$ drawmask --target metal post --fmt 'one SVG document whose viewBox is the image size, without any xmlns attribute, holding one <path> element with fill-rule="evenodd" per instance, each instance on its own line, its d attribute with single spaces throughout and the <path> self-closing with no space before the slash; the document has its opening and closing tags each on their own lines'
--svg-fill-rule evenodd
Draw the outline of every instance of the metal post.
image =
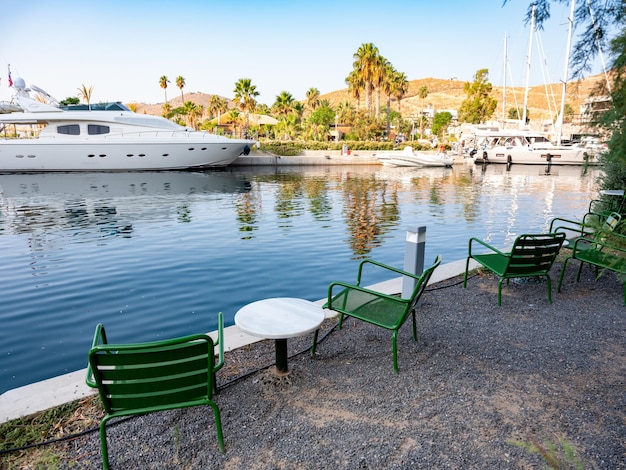
<svg viewBox="0 0 626 470">
<path fill-rule="evenodd" d="M 406 235 L 405 255 L 404 264 L 404 271 L 414 274 L 421 274 L 424 269 L 425 243 L 426 239 L 426 227 L 408 227 Z M 410 296 L 416 284 L 416 280 L 408 276 L 404 276 L 402 282 L 402 297 L 406 298 Z"/>
</svg>

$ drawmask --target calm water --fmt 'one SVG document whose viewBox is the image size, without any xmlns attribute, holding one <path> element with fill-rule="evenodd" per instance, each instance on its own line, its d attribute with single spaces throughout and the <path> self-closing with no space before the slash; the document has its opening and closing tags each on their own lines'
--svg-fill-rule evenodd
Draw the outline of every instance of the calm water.
<svg viewBox="0 0 626 470">
<path fill-rule="evenodd" d="M 547 168 L 532 166 L 488 166 L 459 165 L 452 169 L 398 169 L 370 167 L 288 168 L 234 168 L 221 172 L 194 173 L 168 172 L 159 173 L 0 175 L 0 275 L 2 302 L 0 309 L 0 392 L 84 367 L 95 324 L 105 323 L 110 342 L 148 341 L 216 329 L 216 312 L 223 311 L 228 325 L 239 307 L 264 297 L 292 296 L 315 300 L 325 297 L 327 284 L 336 279 L 354 280 L 358 261 L 366 256 L 402 267 L 407 227 L 426 225 L 426 262 L 441 253 L 446 263 L 466 257 L 468 236 L 480 237 L 499 247 L 505 247 L 520 233 L 546 230 L 552 216 L 580 216 L 595 192 L 596 168 L 584 173 L 580 167 Z"/>
</svg>

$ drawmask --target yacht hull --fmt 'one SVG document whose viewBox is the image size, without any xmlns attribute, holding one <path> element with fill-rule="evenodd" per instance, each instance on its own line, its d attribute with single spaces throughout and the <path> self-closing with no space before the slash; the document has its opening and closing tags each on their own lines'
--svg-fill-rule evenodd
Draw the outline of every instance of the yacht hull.
<svg viewBox="0 0 626 470">
<path fill-rule="evenodd" d="M 145 135 L 140 139 L 125 139 L 122 143 L 109 140 L 75 142 L 63 142 L 56 139 L 12 139 L 0 140 L 0 171 L 9 172 L 74 171 L 112 171 L 171 170 L 196 169 L 227 166 L 251 148 L 252 142 L 244 140 L 225 139 L 213 140 L 211 134 L 206 134 L 207 138 L 190 138 L 187 132 L 180 137 L 172 137 L 170 141 L 158 139 L 149 139 Z"/>
<path fill-rule="evenodd" d="M 596 155 L 587 151 L 583 148 L 555 148 L 551 149 L 518 149 L 494 148 L 478 151 L 474 158 L 476 163 L 528 164 L 543 165 L 549 164 L 556 165 L 596 165 L 600 164 Z"/>
</svg>

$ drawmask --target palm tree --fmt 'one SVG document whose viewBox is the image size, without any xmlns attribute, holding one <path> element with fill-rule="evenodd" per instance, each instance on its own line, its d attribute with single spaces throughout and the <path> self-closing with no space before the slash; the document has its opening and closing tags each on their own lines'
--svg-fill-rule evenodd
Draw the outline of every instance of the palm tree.
<svg viewBox="0 0 626 470">
<path fill-rule="evenodd" d="M 378 55 L 375 61 L 373 70 L 372 83 L 376 91 L 375 115 L 378 120 L 380 117 L 380 95 L 383 88 L 387 79 L 388 73 L 388 69 L 394 69 L 385 57 Z"/>
<path fill-rule="evenodd" d="M 222 98 L 217 95 L 212 95 L 208 105 L 209 112 L 212 117 L 217 116 L 218 118 L 218 126 L 220 123 L 220 119 L 222 114 L 224 114 L 228 107 L 226 100 Z"/>
<path fill-rule="evenodd" d="M 275 114 L 285 120 L 292 113 L 294 106 L 295 101 L 293 97 L 290 93 L 286 91 L 282 91 L 279 95 L 276 96 L 276 100 L 272 106 L 272 108 Z"/>
<path fill-rule="evenodd" d="M 196 129 L 196 125 L 199 118 L 202 115 L 204 108 L 202 105 L 197 105 L 191 101 L 188 101 L 184 104 L 182 112 L 186 117 L 186 122 L 189 127 Z"/>
<path fill-rule="evenodd" d="M 167 97 L 167 87 L 170 82 L 167 77 L 167 76 L 164 75 L 160 77 L 159 82 L 161 88 L 164 89 L 165 97 L 165 103 L 167 103 L 168 102 Z"/>
<path fill-rule="evenodd" d="M 185 80 L 182 76 L 178 76 L 176 79 L 176 86 L 180 89 L 181 93 L 181 106 L 184 106 L 184 100 L 183 89 L 185 85 Z"/>
<path fill-rule="evenodd" d="M 162 116 L 168 118 L 171 116 L 172 109 L 170 104 L 167 102 L 162 104 Z"/>
<path fill-rule="evenodd" d="M 371 110 L 371 101 L 372 85 L 374 81 L 376 67 L 377 67 L 379 55 L 379 49 L 372 43 L 363 43 L 353 56 L 354 60 L 353 67 L 357 74 L 363 82 L 365 90 L 366 112 L 369 114 Z"/>
<path fill-rule="evenodd" d="M 392 83 L 392 90 L 393 94 L 397 101 L 398 105 L 398 113 L 401 114 L 401 100 L 405 95 L 408 91 L 409 87 L 409 83 L 405 73 L 395 71 L 391 79 Z"/>
<path fill-rule="evenodd" d="M 364 83 L 359 73 L 355 70 L 352 70 L 345 81 L 348 86 L 350 91 L 352 95 L 355 99 L 357 103 L 356 109 L 359 110 L 360 106 L 360 102 L 361 92 L 364 87 Z"/>
<path fill-rule="evenodd" d="M 354 117 L 355 111 L 348 100 L 341 102 L 337 105 L 337 109 L 336 109 L 339 121 L 344 124 L 352 124 Z"/>
<path fill-rule="evenodd" d="M 427 97 L 429 92 L 427 87 L 425 86 L 421 86 L 418 91 L 418 96 L 422 102 L 422 114 L 420 120 L 420 135 L 423 136 L 424 128 L 425 121 L 423 111 L 423 100 Z"/>
<path fill-rule="evenodd" d="M 381 91 L 385 93 L 386 99 L 387 118 L 386 119 L 386 131 L 388 136 L 390 132 L 391 101 L 391 97 L 394 93 L 394 82 L 393 78 L 397 72 L 390 62 L 386 62 L 384 69 L 384 77 L 382 81 L 377 90 L 379 96 Z M 379 97 L 377 101 L 380 101 Z M 376 119 L 379 119 L 378 115 Z"/>
<path fill-rule="evenodd" d="M 78 97 L 88 103 L 88 109 L 92 109 L 90 107 L 91 98 L 93 90 L 93 86 L 89 86 L 89 88 L 88 88 L 83 84 L 81 88 L 78 88 L 79 94 L 78 92 Z"/>
<path fill-rule="evenodd" d="M 247 78 L 241 78 L 236 82 L 234 91 L 235 95 L 233 100 L 240 110 L 244 112 L 245 116 L 245 123 L 244 134 L 246 134 L 249 126 L 249 113 L 256 108 L 256 102 L 255 98 L 260 94 L 256 90 L 256 86 L 252 84 L 251 79 Z"/>
<path fill-rule="evenodd" d="M 315 110 L 319 103 L 319 101 L 320 93 L 318 89 L 314 87 L 311 87 L 306 93 L 306 106 L 312 109 L 313 110 Z"/>
</svg>

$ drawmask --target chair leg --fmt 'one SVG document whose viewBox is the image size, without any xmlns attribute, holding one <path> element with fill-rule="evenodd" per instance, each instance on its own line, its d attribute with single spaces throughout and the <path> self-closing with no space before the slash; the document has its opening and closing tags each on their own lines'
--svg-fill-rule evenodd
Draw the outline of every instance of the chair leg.
<svg viewBox="0 0 626 470">
<path fill-rule="evenodd" d="M 315 330 L 313 340 L 313 341 L 310 353 L 312 358 L 315 356 L 316 348 L 317 344 L 318 336 L 319 329 Z"/>
<path fill-rule="evenodd" d="M 109 468 L 108 449 L 107 445 L 106 430 L 106 424 L 108 420 L 108 416 L 105 416 L 101 422 L 100 427 L 100 435 L 101 451 L 101 455 L 103 463 L 103 469 L 108 470 Z"/>
<path fill-rule="evenodd" d="M 584 263 L 581 260 L 577 275 L 576 280 L 576 282 L 578 282 L 580 281 L 580 277 L 582 272 L 583 266 Z"/>
<path fill-rule="evenodd" d="M 393 356 L 394 370 L 397 374 L 399 371 L 398 372 L 397 357 L 397 336 L 398 330 L 394 330 L 393 334 L 392 335 L 392 344 Z"/>
<path fill-rule="evenodd" d="M 562 265 L 561 271 L 557 288 L 557 292 L 561 292 L 562 281 L 564 276 L 565 269 L 568 262 L 571 258 L 572 257 L 567 257 L 564 261 Z"/>
<path fill-rule="evenodd" d="M 216 425 L 216 429 L 219 449 L 221 453 L 225 453 L 221 420 L 220 412 L 217 404 L 211 401 L 209 405 L 213 408 Z"/>
<path fill-rule="evenodd" d="M 466 261 L 466 266 L 465 270 L 463 287 L 466 288 L 468 273 L 468 271 L 470 258 L 469 256 Z"/>
<path fill-rule="evenodd" d="M 501 277 L 498 283 L 498 306 L 501 306 L 501 296 L 502 284 L 504 279 L 502 278 Z"/>
<path fill-rule="evenodd" d="M 216 395 L 218 392 L 217 386 L 216 375 L 214 372 L 212 375 L 212 382 L 211 387 L 212 395 Z"/>
</svg>

